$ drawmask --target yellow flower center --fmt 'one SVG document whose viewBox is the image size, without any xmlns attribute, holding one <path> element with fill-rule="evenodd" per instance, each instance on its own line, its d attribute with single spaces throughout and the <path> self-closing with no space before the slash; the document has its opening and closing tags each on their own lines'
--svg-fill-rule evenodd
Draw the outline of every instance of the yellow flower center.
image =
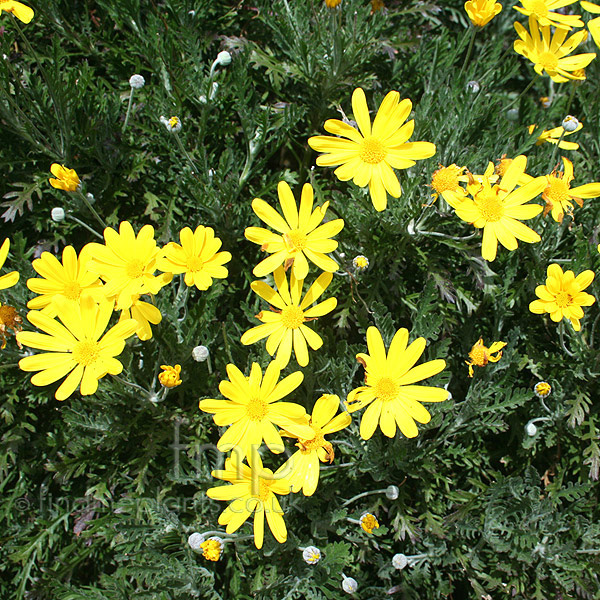
<svg viewBox="0 0 600 600">
<path fill-rule="evenodd" d="M 271 492 L 271 487 L 275 481 L 271 481 L 258 477 L 258 481 L 252 481 L 251 490 L 252 495 L 260 500 L 260 501 L 265 502 L 267 501 Z"/>
<path fill-rule="evenodd" d="M 174 116 L 169 119 L 169 125 L 172 127 L 170 128 L 175 128 L 179 123 L 179 118 L 175 116 Z"/>
<path fill-rule="evenodd" d="M 573 299 L 571 295 L 564 291 L 560 291 L 555 297 L 555 301 L 558 307 L 562 309 L 572 305 L 573 303 Z"/>
<path fill-rule="evenodd" d="M 448 190 L 456 190 L 459 185 L 459 179 L 458 181 L 459 171 L 450 167 L 443 167 L 434 172 L 432 177 L 431 186 L 436 192 L 441 193 Z"/>
<path fill-rule="evenodd" d="M 200 257 L 196 256 L 189 256 L 186 261 L 186 266 L 188 271 L 194 272 L 202 270 L 204 265 L 204 261 Z"/>
<path fill-rule="evenodd" d="M 133 279 L 138 278 L 142 276 L 144 271 L 144 263 L 139 259 L 134 259 L 130 261 L 126 264 L 125 272 L 127 276 Z"/>
<path fill-rule="evenodd" d="M 539 396 L 543 397 L 544 398 L 548 396 L 551 392 L 551 385 L 546 382 L 540 382 L 536 384 L 534 388 L 534 392 Z"/>
<path fill-rule="evenodd" d="M 303 312 L 298 306 L 290 305 L 285 307 L 282 311 L 281 315 L 282 325 L 288 329 L 295 329 L 299 328 L 304 321 L 304 317 Z"/>
<path fill-rule="evenodd" d="M 503 217 L 504 209 L 503 205 L 501 201 L 493 190 L 483 191 L 476 194 L 475 201 L 480 211 L 483 218 L 488 222 L 494 222 L 499 221 Z"/>
<path fill-rule="evenodd" d="M 533 13 L 538 17 L 546 17 L 548 13 L 548 8 L 544 0 L 535 0 L 529 4 L 529 10 Z"/>
<path fill-rule="evenodd" d="M 77 300 L 80 296 L 81 292 L 81 288 L 77 282 L 71 282 L 66 284 L 63 290 L 63 294 L 67 299 L 72 300 Z"/>
<path fill-rule="evenodd" d="M 98 342 L 91 340 L 82 340 L 75 344 L 72 350 L 72 357 L 80 365 L 88 366 L 94 363 L 100 357 L 100 351 Z"/>
<path fill-rule="evenodd" d="M 376 397 L 380 399 L 381 401 L 386 402 L 394 400 L 397 396 L 399 392 L 399 387 L 397 383 L 393 379 L 386 377 L 381 377 L 377 382 L 373 387 L 374 387 Z"/>
<path fill-rule="evenodd" d="M 551 175 L 549 178 L 549 183 L 543 195 L 545 199 L 550 201 L 551 203 L 556 204 L 570 200 L 569 185 L 564 179 Z"/>
<path fill-rule="evenodd" d="M 268 408 L 268 404 L 263 400 L 259 398 L 251 398 L 246 408 L 246 414 L 247 418 L 253 421 L 261 421 L 266 416 Z"/>
<path fill-rule="evenodd" d="M 0 308 L 0 324 L 10 328 L 15 329 L 15 325 L 21 320 L 15 308 L 9 305 L 2 305 Z"/>
<path fill-rule="evenodd" d="M 207 560 L 214 561 L 218 561 L 222 549 L 222 545 L 220 541 L 215 539 L 208 539 L 200 545 L 203 551 L 203 555 Z"/>
<path fill-rule="evenodd" d="M 306 247 L 307 241 L 307 236 L 299 230 L 295 229 L 288 232 L 283 235 L 283 239 L 286 246 L 288 252 L 300 251 Z"/>
<path fill-rule="evenodd" d="M 362 161 L 369 164 L 377 164 L 383 161 L 388 151 L 379 139 L 371 136 L 364 139 L 360 147 L 359 156 Z"/>
<path fill-rule="evenodd" d="M 369 534 L 373 532 L 373 530 L 379 528 L 379 524 L 375 516 L 369 513 L 367 513 L 361 517 L 360 522 L 362 529 Z"/>
<path fill-rule="evenodd" d="M 558 65 L 558 59 L 553 52 L 544 52 L 539 55 L 537 62 L 543 66 L 547 70 L 555 70 Z"/>
<path fill-rule="evenodd" d="M 487 365 L 489 359 L 488 348 L 481 344 L 477 344 L 473 346 L 473 347 L 469 355 L 474 365 L 482 367 Z"/>
</svg>

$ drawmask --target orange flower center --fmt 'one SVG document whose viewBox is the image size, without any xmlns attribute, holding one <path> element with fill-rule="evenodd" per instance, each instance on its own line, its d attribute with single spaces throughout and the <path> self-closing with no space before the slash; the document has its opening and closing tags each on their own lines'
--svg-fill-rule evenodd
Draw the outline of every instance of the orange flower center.
<svg viewBox="0 0 600 600">
<path fill-rule="evenodd" d="M 504 206 L 494 190 L 478 192 L 475 197 L 475 201 L 480 211 L 483 218 L 488 222 L 496 222 L 502 219 L 504 212 Z"/>
<path fill-rule="evenodd" d="M 537 62 L 543 66 L 547 70 L 555 70 L 558 65 L 558 59 L 553 52 L 544 52 L 539 55 Z"/>
<path fill-rule="evenodd" d="M 384 402 L 392 401 L 396 398 L 399 392 L 399 387 L 397 383 L 392 379 L 387 377 L 383 377 L 378 380 L 374 386 L 375 393 L 377 398 Z"/>
<path fill-rule="evenodd" d="M 300 251 L 306 247 L 307 241 L 307 236 L 299 230 L 295 229 L 288 232 L 283 235 L 284 242 L 286 246 L 286 249 L 290 252 Z"/>
<path fill-rule="evenodd" d="M 488 348 L 481 344 L 476 344 L 472 349 L 469 355 L 474 365 L 482 367 L 488 364 L 489 357 Z"/>
<path fill-rule="evenodd" d="M 555 297 L 555 301 L 558 307 L 562 309 L 572 305 L 573 303 L 573 297 L 565 291 L 560 291 Z"/>
<path fill-rule="evenodd" d="M 268 404 L 263 400 L 259 398 L 251 398 L 246 408 L 246 414 L 247 418 L 253 421 L 261 421 L 266 416 L 268 408 Z"/>
<path fill-rule="evenodd" d="M 317 450 L 322 447 L 325 449 L 332 463 L 334 454 L 332 444 L 324 439 L 324 435 L 321 428 L 310 425 L 315 432 L 315 437 L 310 440 L 299 439 L 297 446 L 299 447 L 302 454 L 309 454 L 312 452 Z"/>
<path fill-rule="evenodd" d="M 299 307 L 294 305 L 290 305 L 285 307 L 282 311 L 281 316 L 283 326 L 289 329 L 295 329 L 299 328 L 304 321 L 304 317 L 303 312 Z"/>
<path fill-rule="evenodd" d="M 270 488 L 274 484 L 274 480 L 271 481 L 258 477 L 257 480 L 253 478 L 251 485 L 251 494 L 262 502 L 266 502 L 272 492 Z"/>
<path fill-rule="evenodd" d="M 73 359 L 79 364 L 84 366 L 88 366 L 94 363 L 100 356 L 99 343 L 92 340 L 82 340 L 75 344 L 72 350 Z"/>
<path fill-rule="evenodd" d="M 15 328 L 21 320 L 15 308 L 9 305 L 2 305 L 0 308 L 0 325 L 10 328 L 15 329 Z"/>
<path fill-rule="evenodd" d="M 79 299 L 81 292 L 81 288 L 78 283 L 79 282 L 74 281 L 66 284 L 63 290 L 63 294 L 67 299 L 71 300 L 75 300 Z"/>
<path fill-rule="evenodd" d="M 551 175 L 549 177 L 549 183 L 543 195 L 545 199 L 550 201 L 551 203 L 556 204 L 570 200 L 569 185 L 564 179 Z"/>
<path fill-rule="evenodd" d="M 127 276 L 133 279 L 141 277 L 143 275 L 144 267 L 144 263 L 139 259 L 133 259 L 127 263 L 125 270 Z"/>
<path fill-rule="evenodd" d="M 383 161 L 388 151 L 379 139 L 371 136 L 364 139 L 360 147 L 359 156 L 362 161 L 369 164 L 377 164 Z"/>
<path fill-rule="evenodd" d="M 188 271 L 194 272 L 202 270 L 204 265 L 204 261 L 200 257 L 196 256 L 189 256 L 186 261 L 186 266 Z"/>
<path fill-rule="evenodd" d="M 442 167 L 433 173 L 431 184 L 431 186 L 436 192 L 441 193 L 448 190 L 456 190 L 459 186 L 459 182 L 458 177 L 460 172 L 454 168 L 450 167 Z"/>
</svg>

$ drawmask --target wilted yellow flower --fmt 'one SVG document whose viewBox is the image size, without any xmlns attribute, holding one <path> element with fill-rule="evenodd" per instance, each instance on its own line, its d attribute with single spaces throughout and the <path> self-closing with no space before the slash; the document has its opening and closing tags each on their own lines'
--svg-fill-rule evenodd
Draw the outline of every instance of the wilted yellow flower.
<svg viewBox="0 0 600 600">
<path fill-rule="evenodd" d="M 360 518 L 360 523 L 363 530 L 367 533 L 372 534 L 373 530 L 379 528 L 379 523 L 377 519 L 373 514 L 369 513 L 364 513 Z"/>
<path fill-rule="evenodd" d="M 463 174 L 466 168 L 467 167 L 460 167 L 455 164 L 452 164 L 446 167 L 440 164 L 438 169 L 433 173 L 431 183 L 428 185 L 435 191 L 431 195 L 434 200 L 435 201 L 442 192 L 450 190 L 459 193 L 464 193 L 464 191 L 460 184 L 460 178 Z"/>
<path fill-rule="evenodd" d="M 502 5 L 494 0 L 469 0 L 464 4 L 464 8 L 473 25 L 480 27 L 484 26 L 502 10 Z"/>
<path fill-rule="evenodd" d="M 179 364 L 173 366 L 167 365 L 160 365 L 163 372 L 159 373 L 158 378 L 160 383 L 166 388 L 172 388 L 177 386 L 181 384 L 182 380 L 180 379 L 181 367 Z"/>
<path fill-rule="evenodd" d="M 595 301 L 595 297 L 582 291 L 592 283 L 595 275 L 593 271 L 589 270 L 584 271 L 576 277 L 573 271 L 569 270 L 564 273 L 558 264 L 554 263 L 548 266 L 546 284 L 537 286 L 535 291 L 538 298 L 529 304 L 530 311 L 536 314 L 549 313 L 552 321 L 559 322 L 564 318 L 570 320 L 576 332 L 580 330 L 580 320 L 584 315 L 582 306 L 591 306 Z"/>
<path fill-rule="evenodd" d="M 577 188 L 570 188 L 570 183 L 573 179 L 573 165 L 571 161 L 563 157 L 564 172 L 553 170 L 551 174 L 546 176 L 548 184 L 542 195 L 542 199 L 547 203 L 544 209 L 544 216 L 551 212 L 552 218 L 558 222 L 562 222 L 565 212 L 572 214 L 573 205 L 571 201 L 576 202 L 581 208 L 583 204 L 582 198 L 594 198 L 600 196 L 600 182 L 595 182 L 576 187 Z"/>
<path fill-rule="evenodd" d="M 540 26 L 533 16 L 529 16 L 529 32 L 519 23 L 515 21 L 514 26 L 520 39 L 514 42 L 514 50 L 534 63 L 534 70 L 539 75 L 548 74 L 552 80 L 558 83 L 565 82 L 571 79 L 581 79 L 581 77 L 574 75 L 573 71 L 587 67 L 595 57 L 596 53 L 587 53 L 574 56 L 567 56 L 587 38 L 587 31 L 583 30 L 574 34 L 566 40 L 567 30 L 558 28 L 550 39 L 550 26 Z"/>
<path fill-rule="evenodd" d="M 579 124 L 574 131 L 567 131 L 561 126 L 548 130 L 542 131 L 537 140 L 535 145 L 540 145 L 547 142 L 554 144 L 558 144 L 559 149 L 570 150 L 576 150 L 580 147 L 578 143 L 566 141 L 562 138 L 577 132 L 583 128 L 583 125 L 580 121 Z M 537 125 L 533 124 L 528 127 L 528 131 L 531 135 L 534 131 Z"/>
<path fill-rule="evenodd" d="M 494 342 L 488 349 L 484 344 L 481 337 L 473 346 L 469 354 L 470 361 L 465 361 L 469 368 L 469 377 L 473 377 L 473 366 L 485 367 L 490 362 L 498 362 L 502 356 L 502 348 L 506 347 L 506 342 Z"/>
<path fill-rule="evenodd" d="M 13 15 L 25 24 L 29 23 L 33 19 L 34 15 L 34 11 L 29 7 L 19 2 L 12 0 L 0 0 L 0 13 L 4 11 L 15 14 Z"/>
<path fill-rule="evenodd" d="M 401 186 L 393 169 L 405 169 L 414 165 L 416 160 L 428 158 L 434 155 L 436 150 L 435 145 L 429 142 L 407 142 L 414 130 L 414 119 L 404 124 L 412 109 L 412 102 L 407 99 L 400 101 L 400 94 L 396 91 L 389 92 L 382 101 L 372 126 L 364 91 L 358 87 L 352 94 L 352 109 L 359 130 L 344 122 L 336 119 L 328 119 L 324 125 L 326 131 L 342 137 L 316 136 L 309 138 L 308 143 L 315 151 L 325 153 L 316 158 L 317 166 L 339 166 L 333 173 L 342 181 L 352 180 L 359 187 L 368 186 L 374 208 L 379 212 L 387 207 L 387 193 L 396 198 L 401 196 Z"/>
<path fill-rule="evenodd" d="M 11 287 L 15 285 L 19 280 L 20 275 L 18 271 L 13 271 L 0 276 L 0 290 L 6 289 Z M 0 269 L 2 268 L 7 258 L 10 246 L 10 242 L 7 237 L 0 248 Z"/>
<path fill-rule="evenodd" d="M 573 4 L 577 0 L 520 0 L 522 7 L 514 6 L 514 9 L 527 16 L 533 16 L 541 26 L 553 26 L 559 29 L 570 30 L 574 27 L 582 27 L 584 24 L 579 15 L 567 15 L 551 11 Z"/>
<path fill-rule="evenodd" d="M 22 319 L 19 315 L 14 307 L 9 305 L 3 305 L 0 301 L 0 350 L 6 348 L 8 329 L 12 329 L 14 334 L 15 334 L 22 330 Z M 22 347 L 19 342 L 19 347 Z"/>
<path fill-rule="evenodd" d="M 64 165 L 53 163 L 50 168 L 51 172 L 57 179 L 50 178 L 49 181 L 52 187 L 70 192 L 75 191 L 78 189 L 81 183 L 79 178 L 75 170 L 64 167 Z"/>
</svg>

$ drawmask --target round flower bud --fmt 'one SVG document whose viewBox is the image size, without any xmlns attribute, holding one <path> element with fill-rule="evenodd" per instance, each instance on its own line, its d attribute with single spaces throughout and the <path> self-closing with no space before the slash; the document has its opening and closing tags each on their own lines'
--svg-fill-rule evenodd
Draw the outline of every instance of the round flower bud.
<svg viewBox="0 0 600 600">
<path fill-rule="evenodd" d="M 223 539 L 217 536 L 213 536 L 202 542 L 200 546 L 202 550 L 204 558 L 211 561 L 218 561 L 224 548 L 224 544 Z"/>
<path fill-rule="evenodd" d="M 535 436 L 537 432 L 537 428 L 535 424 L 533 423 L 528 423 L 525 428 L 527 435 L 531 437 Z"/>
<path fill-rule="evenodd" d="M 564 119 L 562 123 L 562 127 L 564 128 L 565 132 L 574 132 L 579 125 L 579 121 L 575 117 L 571 115 L 567 115 Z"/>
<path fill-rule="evenodd" d="M 91 204 L 95 203 L 95 199 L 96 200 L 93 194 L 92 193 L 88 193 L 87 192 L 86 197 L 90 203 Z"/>
<path fill-rule="evenodd" d="M 388 486 L 385 493 L 386 497 L 390 500 L 396 500 L 399 496 L 399 489 L 398 487 L 394 485 L 389 485 L 391 486 Z"/>
<path fill-rule="evenodd" d="M 176 133 L 180 131 L 182 127 L 181 121 L 178 116 L 173 116 L 168 119 L 161 115 L 160 120 L 162 124 L 166 127 L 168 131 L 172 133 Z"/>
<path fill-rule="evenodd" d="M 321 552 L 318 548 L 313 546 L 310 546 L 303 549 L 303 560 L 308 564 L 312 565 L 316 564 L 320 561 L 321 557 Z"/>
<path fill-rule="evenodd" d="M 145 81 L 144 77 L 138 74 L 135 74 L 130 77 L 129 82 L 131 88 L 135 89 L 139 89 L 145 86 Z"/>
<path fill-rule="evenodd" d="M 369 265 L 369 261 L 368 258 L 362 255 L 357 255 L 353 260 L 353 264 L 354 268 L 358 271 L 363 271 L 367 269 Z"/>
<path fill-rule="evenodd" d="M 537 397 L 543 399 L 550 395 L 552 389 L 550 384 L 544 381 L 542 381 L 537 383 L 534 387 L 534 392 Z"/>
<path fill-rule="evenodd" d="M 372 534 L 374 529 L 379 528 L 379 524 L 377 518 L 373 514 L 369 513 L 364 513 L 360 518 L 360 524 L 363 530 L 367 533 Z"/>
<path fill-rule="evenodd" d="M 188 538 L 188 545 L 194 550 L 201 550 L 201 545 L 204 541 L 204 536 L 197 532 L 193 532 Z"/>
<path fill-rule="evenodd" d="M 467 91 L 469 91 L 473 93 L 478 93 L 480 90 L 480 86 L 478 82 L 474 80 L 467 82 L 466 87 Z"/>
<path fill-rule="evenodd" d="M 346 577 L 344 577 L 342 584 L 342 588 L 345 592 L 349 594 L 353 594 L 357 589 L 358 585 L 355 579 Z"/>
<path fill-rule="evenodd" d="M 222 51 L 218 53 L 215 63 L 222 66 L 227 66 L 232 63 L 232 59 L 231 54 L 227 51 Z"/>
<path fill-rule="evenodd" d="M 506 112 L 506 116 L 507 120 L 512 121 L 517 121 L 519 118 L 519 110 L 516 108 L 512 108 Z"/>
<path fill-rule="evenodd" d="M 54 222 L 62 222 L 65 218 L 65 212 L 63 208 L 59 207 L 56 207 L 51 210 L 51 217 Z"/>
<path fill-rule="evenodd" d="M 406 556 L 402 553 L 398 553 L 393 556 L 392 560 L 392 564 L 395 569 L 400 570 L 404 569 L 408 564 L 408 560 Z"/>
<path fill-rule="evenodd" d="M 195 361 L 199 362 L 203 362 L 207 360 L 209 356 L 209 351 L 207 347 L 202 345 L 200 345 L 193 348 L 192 352 L 192 356 Z"/>
</svg>

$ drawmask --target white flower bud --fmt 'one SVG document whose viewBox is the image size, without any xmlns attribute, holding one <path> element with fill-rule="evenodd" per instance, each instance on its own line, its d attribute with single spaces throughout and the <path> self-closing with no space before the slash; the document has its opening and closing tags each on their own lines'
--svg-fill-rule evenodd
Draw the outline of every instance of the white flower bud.
<svg viewBox="0 0 600 600">
<path fill-rule="evenodd" d="M 209 356 L 209 351 L 207 347 L 202 345 L 200 345 L 193 348 L 192 352 L 192 356 L 195 361 L 199 362 L 203 362 L 207 360 Z"/>
<path fill-rule="evenodd" d="M 131 88 L 135 89 L 139 89 L 145 86 L 145 81 L 144 77 L 138 74 L 135 74 L 130 77 L 129 82 Z"/>
<path fill-rule="evenodd" d="M 342 584 L 342 588 L 345 592 L 349 594 L 353 594 L 357 589 L 358 585 L 355 579 L 346 577 L 344 577 Z"/>
<path fill-rule="evenodd" d="M 168 131 L 172 133 L 176 133 L 180 131 L 182 127 L 181 121 L 178 116 L 173 116 L 168 119 L 161 115 L 160 120 L 162 124 L 166 127 Z"/>
<path fill-rule="evenodd" d="M 537 432 L 537 428 L 535 424 L 533 423 L 528 423 L 525 428 L 527 435 L 531 437 L 535 436 Z"/>
<path fill-rule="evenodd" d="M 564 119 L 562 123 L 562 127 L 564 128 L 565 132 L 572 132 L 576 130 L 579 125 L 579 121 L 575 117 L 571 115 L 567 115 Z"/>
<path fill-rule="evenodd" d="M 217 82 L 213 82 L 211 88 L 210 92 L 209 97 L 210 100 L 214 99 L 217 93 L 219 88 L 219 84 Z"/>
<path fill-rule="evenodd" d="M 389 485 L 391 486 L 388 486 L 385 493 L 386 497 L 390 500 L 396 500 L 399 496 L 399 489 L 398 487 L 394 485 Z"/>
<path fill-rule="evenodd" d="M 478 93 L 480 90 L 480 86 L 478 82 L 474 80 L 467 82 L 466 87 L 467 91 L 469 91 L 473 93 Z"/>
<path fill-rule="evenodd" d="M 219 52 L 215 61 L 216 64 L 219 65 L 223 66 L 227 66 L 232 63 L 232 59 L 231 54 L 227 51 L 222 51 L 220 52 Z"/>
<path fill-rule="evenodd" d="M 88 193 L 87 192 L 86 197 L 90 204 L 93 204 L 95 201 L 96 200 L 93 194 L 92 193 Z"/>
<path fill-rule="evenodd" d="M 519 118 L 519 110 L 516 108 L 512 108 L 506 112 L 506 116 L 507 120 L 512 121 L 517 121 Z"/>
<path fill-rule="evenodd" d="M 321 557 L 321 552 L 318 548 L 313 546 L 310 546 L 303 549 L 303 560 L 308 564 L 312 565 L 316 564 L 320 561 Z"/>
<path fill-rule="evenodd" d="M 357 271 L 363 271 L 367 269 L 369 265 L 369 261 L 368 258 L 362 255 L 359 255 L 354 258 L 352 262 L 354 267 Z"/>
<path fill-rule="evenodd" d="M 204 536 L 197 532 L 193 532 L 188 538 L 188 543 L 190 547 L 194 550 L 199 550 L 201 546 L 201 545 L 204 541 Z"/>
<path fill-rule="evenodd" d="M 51 210 L 51 217 L 54 222 L 62 222 L 65 218 L 65 212 L 63 208 L 59 207 L 56 207 Z"/>
<path fill-rule="evenodd" d="M 402 553 L 398 553 L 393 556 L 392 560 L 392 564 L 394 568 L 398 570 L 402 570 L 408 565 L 408 561 L 407 557 L 403 554 Z"/>
</svg>

